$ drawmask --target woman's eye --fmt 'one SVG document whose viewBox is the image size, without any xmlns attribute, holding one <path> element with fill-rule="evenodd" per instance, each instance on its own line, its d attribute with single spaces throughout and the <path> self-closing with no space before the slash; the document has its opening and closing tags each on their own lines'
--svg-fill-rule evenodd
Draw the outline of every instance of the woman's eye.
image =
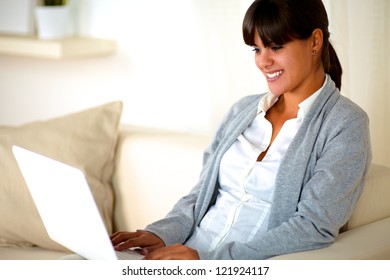
<svg viewBox="0 0 390 280">
<path fill-rule="evenodd" d="M 281 45 L 275 45 L 271 47 L 272 51 L 278 51 L 284 47 Z"/>
<path fill-rule="evenodd" d="M 261 52 L 260 48 L 255 47 L 251 50 L 254 51 L 256 53 L 260 53 Z"/>
</svg>

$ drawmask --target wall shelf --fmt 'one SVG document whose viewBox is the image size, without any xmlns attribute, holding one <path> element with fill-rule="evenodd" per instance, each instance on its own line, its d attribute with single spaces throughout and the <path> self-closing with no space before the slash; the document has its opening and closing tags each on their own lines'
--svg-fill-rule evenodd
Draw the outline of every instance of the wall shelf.
<svg viewBox="0 0 390 280">
<path fill-rule="evenodd" d="M 59 40 L 41 40 L 35 37 L 22 37 L 0 36 L 0 54 L 14 55 L 19 56 L 43 58 L 58 59 L 77 58 L 99 56 L 112 54 L 116 50 L 116 45 L 115 41 L 95 38 L 75 37 L 71 37 Z"/>
</svg>

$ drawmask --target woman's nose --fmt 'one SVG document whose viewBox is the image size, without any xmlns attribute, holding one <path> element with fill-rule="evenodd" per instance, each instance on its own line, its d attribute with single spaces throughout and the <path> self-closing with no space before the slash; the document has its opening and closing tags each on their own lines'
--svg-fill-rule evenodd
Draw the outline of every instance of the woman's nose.
<svg viewBox="0 0 390 280">
<path fill-rule="evenodd" d="M 257 67 L 261 70 L 265 70 L 268 69 L 272 66 L 274 62 L 268 50 L 269 49 L 264 49 L 261 53 L 257 54 L 256 55 L 256 63 Z"/>
</svg>

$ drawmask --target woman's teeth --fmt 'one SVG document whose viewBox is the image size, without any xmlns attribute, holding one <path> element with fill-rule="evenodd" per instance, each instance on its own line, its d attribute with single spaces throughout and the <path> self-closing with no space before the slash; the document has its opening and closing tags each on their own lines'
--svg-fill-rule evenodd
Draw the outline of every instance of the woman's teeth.
<svg viewBox="0 0 390 280">
<path fill-rule="evenodd" d="M 281 75 L 283 71 L 276 71 L 278 72 L 270 73 L 266 73 L 267 77 L 271 79 L 275 78 Z"/>
</svg>

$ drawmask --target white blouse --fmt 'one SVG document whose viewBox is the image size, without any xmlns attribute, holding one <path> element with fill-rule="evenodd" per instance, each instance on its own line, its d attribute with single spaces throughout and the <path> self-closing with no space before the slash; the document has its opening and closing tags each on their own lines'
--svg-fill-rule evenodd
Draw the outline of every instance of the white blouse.
<svg viewBox="0 0 390 280">
<path fill-rule="evenodd" d="M 228 150 L 223 157 L 220 165 L 219 182 L 221 187 L 216 202 L 207 213 L 191 237 L 186 243 L 187 246 L 198 250 L 211 251 L 222 244 L 233 241 L 247 243 L 257 234 L 265 233 L 267 229 L 269 209 L 271 208 L 275 180 L 278 169 L 284 155 L 316 97 L 320 94 L 322 88 L 300 103 L 297 118 L 287 120 L 276 137 L 262 161 L 257 161 L 259 154 L 266 150 L 270 143 L 272 132 L 272 125 L 265 117 L 267 110 L 273 106 L 278 98 L 270 92 L 259 101 L 258 115 Z"/>
</svg>

